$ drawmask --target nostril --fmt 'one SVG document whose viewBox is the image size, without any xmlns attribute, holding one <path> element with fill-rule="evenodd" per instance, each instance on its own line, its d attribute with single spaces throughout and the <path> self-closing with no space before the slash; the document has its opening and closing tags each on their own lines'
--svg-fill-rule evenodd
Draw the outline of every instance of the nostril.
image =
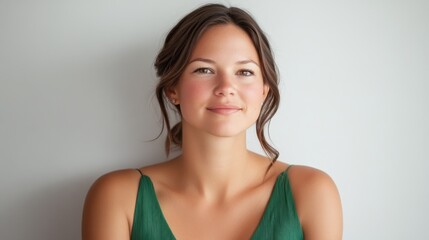
<svg viewBox="0 0 429 240">
<path fill-rule="evenodd" d="M 219 89 L 215 91 L 215 95 L 225 96 L 229 95 L 233 95 L 235 94 L 233 89 L 231 88 L 227 88 L 229 89 Z"/>
<path fill-rule="evenodd" d="M 225 96 L 228 95 L 234 95 L 236 90 L 232 85 L 228 83 L 229 84 L 223 83 L 218 85 L 215 90 L 215 95 Z"/>
</svg>

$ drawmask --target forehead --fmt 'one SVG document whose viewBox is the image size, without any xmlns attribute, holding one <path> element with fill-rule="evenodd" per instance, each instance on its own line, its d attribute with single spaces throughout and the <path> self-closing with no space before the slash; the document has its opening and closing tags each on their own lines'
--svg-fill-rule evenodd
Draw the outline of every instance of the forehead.
<svg viewBox="0 0 429 240">
<path fill-rule="evenodd" d="M 256 62 L 259 60 L 258 54 L 252 41 L 248 34 L 242 29 L 236 25 L 232 24 L 220 24 L 209 27 L 201 36 L 198 40 L 192 52 L 190 61 L 193 58 L 203 57 L 218 58 L 219 60 L 227 58 L 231 58 L 250 59 Z"/>
</svg>

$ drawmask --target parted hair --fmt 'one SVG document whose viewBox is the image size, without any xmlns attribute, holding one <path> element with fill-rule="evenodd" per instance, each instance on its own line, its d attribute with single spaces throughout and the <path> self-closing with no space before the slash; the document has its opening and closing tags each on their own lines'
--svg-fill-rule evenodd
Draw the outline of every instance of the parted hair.
<svg viewBox="0 0 429 240">
<path fill-rule="evenodd" d="M 278 73 L 269 42 L 263 31 L 249 13 L 237 7 L 229 7 L 219 4 L 208 4 L 198 8 L 191 12 L 183 18 L 171 29 L 166 38 L 163 46 L 157 56 L 154 64 L 159 81 L 156 87 L 156 95 L 161 111 L 163 120 L 161 132 L 166 130 L 167 134 L 165 144 L 165 149 L 168 156 L 173 146 L 182 147 L 182 122 L 179 120 L 172 128 L 168 112 L 167 106 L 172 107 L 169 102 L 166 92 L 176 86 L 190 59 L 191 54 L 202 34 L 211 26 L 222 24 L 233 24 L 239 27 L 247 33 L 256 49 L 259 59 L 264 84 L 269 85 L 269 90 L 266 98 L 261 108 L 261 111 L 256 122 L 256 134 L 263 149 L 273 163 L 277 160 L 279 153 L 276 149 L 267 142 L 265 127 L 269 122 L 279 107 L 280 97 L 278 86 Z M 180 105 L 174 105 L 174 109 L 181 117 Z"/>
</svg>

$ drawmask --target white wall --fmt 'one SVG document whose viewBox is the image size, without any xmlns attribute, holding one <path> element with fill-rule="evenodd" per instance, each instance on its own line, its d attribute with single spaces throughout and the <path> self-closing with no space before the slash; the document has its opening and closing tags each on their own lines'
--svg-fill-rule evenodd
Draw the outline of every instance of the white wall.
<svg viewBox="0 0 429 240">
<path fill-rule="evenodd" d="M 3 1 L 0 7 L 0 239 L 80 239 L 81 210 L 85 194 L 92 182 L 103 173 L 120 168 L 133 168 L 164 160 L 162 141 L 146 142 L 157 135 L 160 128 L 153 93 L 155 78 L 152 64 L 164 36 L 177 20 L 190 10 L 200 5 L 203 1 L 83 1 Z M 427 224 L 429 193 L 426 176 L 429 166 L 429 98 L 429 3 L 423 0 L 321 1 L 237 1 L 230 3 L 250 10 L 271 39 L 281 74 L 282 105 L 271 126 L 271 137 L 280 151 L 282 161 L 313 166 L 323 169 L 333 177 L 339 187 L 344 207 L 344 239 L 429 239 Z M 260 149 L 252 134 L 249 138 L 251 148 Z"/>
</svg>

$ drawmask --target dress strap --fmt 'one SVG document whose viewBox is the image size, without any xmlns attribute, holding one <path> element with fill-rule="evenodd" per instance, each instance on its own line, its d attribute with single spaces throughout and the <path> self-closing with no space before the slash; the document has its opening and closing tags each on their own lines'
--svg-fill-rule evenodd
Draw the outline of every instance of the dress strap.
<svg viewBox="0 0 429 240">
<path fill-rule="evenodd" d="M 287 173 L 288 173 L 289 169 L 294 165 L 289 165 L 284 172 Z"/>
<path fill-rule="evenodd" d="M 141 175 L 142 177 L 143 175 L 143 174 L 140 169 L 136 168 L 138 169 L 134 169 L 137 170 Z"/>
<path fill-rule="evenodd" d="M 133 224 L 131 232 L 131 240 L 152 239 L 175 240 L 175 238 L 165 219 L 158 201 L 154 187 L 152 182 L 150 178 L 137 169 L 136 170 L 142 174 L 140 181 L 137 193 L 136 203 L 134 211 L 134 217 Z"/>
</svg>

